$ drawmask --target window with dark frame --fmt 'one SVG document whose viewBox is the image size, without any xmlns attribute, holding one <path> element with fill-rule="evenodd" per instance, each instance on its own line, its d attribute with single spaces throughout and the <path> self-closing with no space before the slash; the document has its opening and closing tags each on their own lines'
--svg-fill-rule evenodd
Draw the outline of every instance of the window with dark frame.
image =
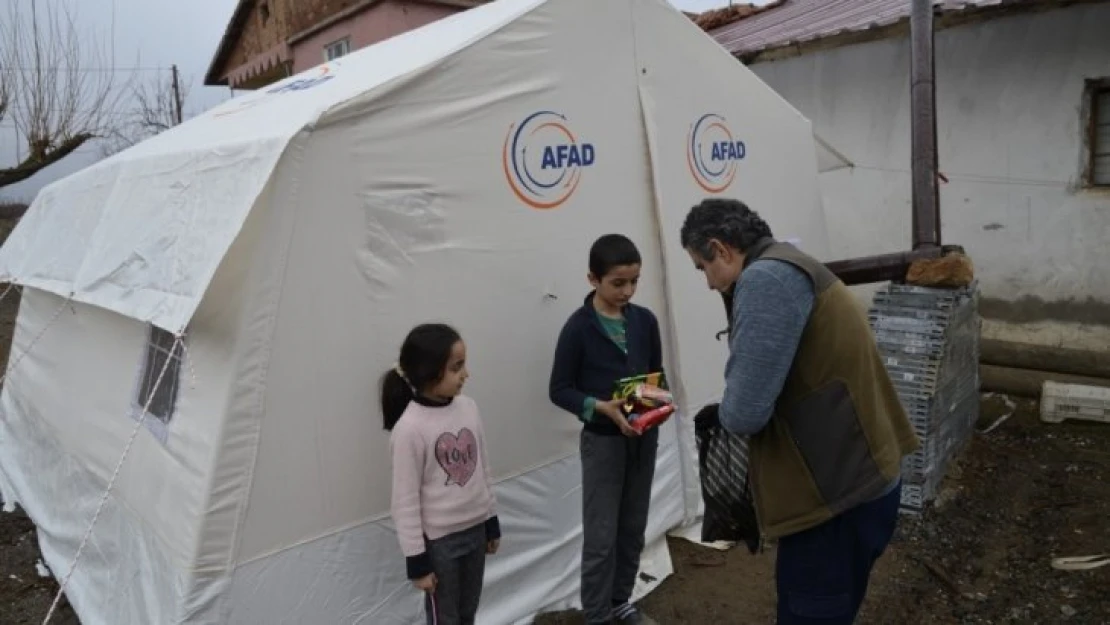
<svg viewBox="0 0 1110 625">
<path fill-rule="evenodd" d="M 184 348 L 177 344 L 177 338 L 174 334 L 152 325 L 149 332 L 141 377 L 137 389 L 136 403 L 140 412 L 145 406 L 148 418 L 155 418 L 167 426 L 175 412 Z"/>
<path fill-rule="evenodd" d="M 348 37 L 329 44 L 325 46 L 324 53 L 325 62 L 331 61 L 346 55 L 350 52 L 350 41 Z"/>
<path fill-rule="evenodd" d="M 1110 187 L 1110 79 L 1089 82 L 1089 96 L 1090 124 L 1089 151 L 1090 157 L 1088 182 L 1091 187 Z"/>
</svg>

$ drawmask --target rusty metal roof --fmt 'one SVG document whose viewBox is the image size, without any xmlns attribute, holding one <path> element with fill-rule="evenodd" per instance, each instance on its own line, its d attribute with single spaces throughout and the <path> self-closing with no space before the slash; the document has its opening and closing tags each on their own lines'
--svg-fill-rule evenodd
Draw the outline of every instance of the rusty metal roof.
<svg viewBox="0 0 1110 625">
<path fill-rule="evenodd" d="M 773 49 L 809 43 L 842 35 L 880 30 L 909 19 L 911 0 L 787 0 L 780 5 L 711 30 L 710 34 L 724 47 L 736 56 L 745 57 Z M 1037 5 L 1064 5 L 1070 3 L 1064 0 L 934 0 L 938 17 L 958 13 L 988 11 L 995 9 L 1033 7 Z"/>
<path fill-rule="evenodd" d="M 760 12 L 770 10 L 782 4 L 786 0 L 774 0 L 773 2 L 757 5 L 749 3 L 731 4 L 725 7 L 709 10 L 696 14 L 684 13 L 702 29 L 710 32 L 720 27 L 731 24 Z"/>
</svg>

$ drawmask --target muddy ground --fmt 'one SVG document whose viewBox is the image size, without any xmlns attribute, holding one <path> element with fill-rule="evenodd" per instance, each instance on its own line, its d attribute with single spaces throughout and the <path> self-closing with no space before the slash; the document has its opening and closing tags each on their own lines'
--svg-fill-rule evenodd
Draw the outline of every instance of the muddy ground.
<svg viewBox="0 0 1110 625">
<path fill-rule="evenodd" d="M 1062 572 L 1049 566 L 1054 557 L 1110 553 L 1110 427 L 1073 423 L 1049 425 L 1039 423 L 1035 401 L 1017 401 L 1014 409 L 1005 397 L 983 397 L 981 427 L 1012 411 L 1014 415 L 988 434 L 977 434 L 957 465 L 951 469 L 937 504 L 920 517 L 904 517 L 891 549 L 878 563 L 859 623 L 893 624 L 1110 623 L 1110 567 L 1088 572 Z M 752 557 L 743 548 L 720 554 L 681 541 L 671 541 L 677 573 L 645 600 L 642 607 L 662 624 L 754 623 L 774 623 L 773 551 Z M 542 625 L 569 625 L 583 622 L 575 614 L 541 618 Z"/>
<path fill-rule="evenodd" d="M 878 564 L 859 623 L 948 624 L 1053 623 L 1110 624 L 1110 566 L 1087 572 L 1063 572 L 1050 568 L 1052 557 L 1110 553 L 1110 427 L 1078 423 L 1047 425 L 1038 422 L 1036 402 L 983 397 L 981 428 L 1012 412 L 1012 416 L 988 434 L 977 434 L 950 473 L 937 504 L 921 517 L 905 517 L 891 549 Z M 773 551 L 752 557 L 743 548 L 722 554 L 675 539 L 671 544 L 676 570 L 642 605 L 662 625 L 765 624 L 774 622 Z M 41 576 L 37 564 L 40 558 L 32 523 L 21 513 L 0 513 L 0 625 L 40 624 L 58 588 L 51 578 Z M 0 304 L 0 366 L 6 361 L 18 296 L 14 290 Z M 582 623 L 576 614 L 542 616 L 540 625 L 568 625 Z M 51 623 L 73 625 L 79 622 L 65 603 Z M 0 241 L 9 225 L 0 218 Z"/>
</svg>

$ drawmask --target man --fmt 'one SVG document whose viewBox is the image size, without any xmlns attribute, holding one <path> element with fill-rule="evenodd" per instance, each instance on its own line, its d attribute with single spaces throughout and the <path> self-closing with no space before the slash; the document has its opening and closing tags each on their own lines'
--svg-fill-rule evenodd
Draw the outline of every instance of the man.
<svg viewBox="0 0 1110 625">
<path fill-rule="evenodd" d="M 779 625 L 852 624 L 864 597 L 873 564 L 889 543 L 896 525 L 901 492 L 900 461 L 919 444 L 886 371 L 867 321 L 846 286 L 820 263 L 789 244 L 776 242 L 767 223 L 738 200 L 707 199 L 690 210 L 681 230 L 681 242 L 711 287 L 732 301 L 726 387 L 719 409 L 720 424 L 736 433 L 751 436 L 750 475 L 756 512 L 763 535 L 779 541 L 776 574 Z"/>
</svg>

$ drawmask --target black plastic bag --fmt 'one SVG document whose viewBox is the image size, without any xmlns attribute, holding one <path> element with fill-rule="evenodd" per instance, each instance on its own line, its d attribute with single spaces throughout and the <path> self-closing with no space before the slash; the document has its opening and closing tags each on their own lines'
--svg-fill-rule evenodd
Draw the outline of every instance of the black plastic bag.
<svg viewBox="0 0 1110 625">
<path fill-rule="evenodd" d="M 700 484 L 705 507 L 701 540 L 705 542 L 725 541 L 746 543 L 750 552 L 754 554 L 760 549 L 761 537 L 752 498 L 748 473 L 748 438 L 733 433 L 721 426 L 718 416 L 718 404 L 712 404 L 703 408 L 695 417 L 695 434 L 699 460 Z"/>
</svg>

